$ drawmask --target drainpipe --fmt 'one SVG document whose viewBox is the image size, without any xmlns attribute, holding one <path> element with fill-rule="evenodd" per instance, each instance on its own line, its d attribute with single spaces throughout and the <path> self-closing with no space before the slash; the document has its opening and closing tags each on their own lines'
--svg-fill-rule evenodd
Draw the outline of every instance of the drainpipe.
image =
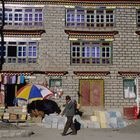
<svg viewBox="0 0 140 140">
<path fill-rule="evenodd" d="M 136 98 L 137 110 L 137 114 L 139 114 L 139 100 L 140 102 L 139 95 L 139 86 L 137 85 L 139 85 L 138 81 L 139 83 L 138 78 L 137 76 L 136 81 L 136 94 L 137 94 Z"/>
</svg>

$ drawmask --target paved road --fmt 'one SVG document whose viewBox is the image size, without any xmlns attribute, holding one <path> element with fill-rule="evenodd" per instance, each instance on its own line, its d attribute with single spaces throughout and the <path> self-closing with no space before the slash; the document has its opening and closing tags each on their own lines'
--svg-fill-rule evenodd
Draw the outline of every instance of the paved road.
<svg viewBox="0 0 140 140">
<path fill-rule="evenodd" d="M 29 137 L 25 137 L 7 138 L 0 138 L 0 140 L 140 140 L 140 132 L 139 134 L 140 129 L 138 127 L 137 131 L 134 131 L 136 127 L 134 125 L 132 128 L 130 127 L 124 130 L 120 130 L 116 129 L 112 130 L 113 129 L 91 129 L 85 128 L 87 129 L 81 129 L 75 137 L 75 135 L 61 136 L 61 132 L 63 131 L 56 129 L 51 129 L 45 128 L 41 126 L 28 126 L 30 127 L 26 127 L 26 129 L 32 130 L 35 134 Z"/>
</svg>

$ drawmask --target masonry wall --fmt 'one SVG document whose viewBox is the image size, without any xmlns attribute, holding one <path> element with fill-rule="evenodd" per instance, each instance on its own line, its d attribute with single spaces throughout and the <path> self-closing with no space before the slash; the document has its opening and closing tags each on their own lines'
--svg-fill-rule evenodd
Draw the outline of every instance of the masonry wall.
<svg viewBox="0 0 140 140">
<path fill-rule="evenodd" d="M 59 69 L 60 70 L 65 70 L 70 73 L 63 79 L 63 87 L 67 94 L 72 94 L 70 95 L 76 96 L 79 89 L 79 80 L 83 77 L 78 77 L 73 74 L 73 71 L 77 70 L 89 71 L 92 69 L 99 71 L 106 70 L 112 73 L 107 77 L 103 77 L 104 83 L 105 107 L 108 108 L 112 107 L 117 108 L 123 106 L 131 106 L 136 101 L 132 99 L 124 99 L 123 92 L 123 79 L 118 73 L 118 71 L 140 71 L 140 53 L 139 36 L 134 32 L 137 30 L 136 23 L 136 11 L 135 7 L 127 7 L 129 8 L 118 7 L 116 8 L 115 21 L 116 25 L 114 28 L 98 29 L 86 29 L 88 30 L 113 31 L 117 31 L 120 33 L 114 36 L 113 47 L 113 64 L 104 66 L 70 66 L 70 42 L 68 38 L 67 34 L 64 33 L 64 29 L 66 29 L 65 24 L 65 6 L 54 6 L 50 5 L 45 7 L 46 10 L 45 15 L 46 20 L 45 25 L 47 45 L 48 52 L 47 56 L 50 62 L 46 61 L 46 66 L 48 66 L 48 62 L 51 70 Z M 83 30 L 77 28 L 74 30 Z M 89 78 L 93 79 L 96 77 L 91 77 Z"/>
<path fill-rule="evenodd" d="M 136 34 L 135 31 L 138 30 L 136 26 L 136 7 L 116 7 L 115 22 L 116 24 L 114 28 L 101 28 L 87 29 L 88 30 L 101 31 L 117 31 L 120 33 L 114 36 L 113 47 L 113 64 L 109 65 L 105 65 L 95 66 L 97 65 L 89 66 L 74 66 L 70 65 L 70 42 L 67 35 L 64 30 L 67 29 L 65 26 L 65 7 L 61 5 L 46 5 L 44 8 L 44 28 L 46 32 L 43 34 L 39 44 L 39 60 L 38 64 L 28 66 L 26 65 L 5 65 L 5 69 L 7 69 L 30 70 L 57 71 L 68 71 L 68 75 L 62 76 L 62 83 L 64 95 L 70 95 L 78 100 L 79 82 L 80 78 L 81 79 L 85 77 L 79 77 L 73 74 L 73 71 L 101 71 L 105 70 L 106 71 L 110 71 L 110 74 L 107 76 L 101 77 L 104 81 L 104 102 L 105 108 L 120 108 L 123 106 L 131 106 L 135 104 L 135 99 L 124 99 L 123 94 L 123 79 L 118 73 L 118 71 L 140 71 L 140 48 L 139 35 Z M 33 80 L 32 82 L 40 83 L 45 81 L 46 79 L 48 82 L 51 77 L 36 75 L 38 80 Z M 74 30 L 87 30 L 78 28 L 77 28 Z M 95 79 L 95 77 L 89 77 L 89 79 Z M 139 83 L 139 90 L 140 88 L 140 81 Z"/>
</svg>

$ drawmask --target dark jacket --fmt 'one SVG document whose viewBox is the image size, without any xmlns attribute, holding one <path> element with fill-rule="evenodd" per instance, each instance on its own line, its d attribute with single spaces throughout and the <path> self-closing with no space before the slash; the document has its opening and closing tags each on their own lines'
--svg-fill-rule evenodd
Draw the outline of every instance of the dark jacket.
<svg viewBox="0 0 140 140">
<path fill-rule="evenodd" d="M 66 105 L 64 110 L 62 114 L 64 114 L 66 116 L 74 116 L 75 114 L 75 101 L 74 103 L 71 99 Z"/>
</svg>

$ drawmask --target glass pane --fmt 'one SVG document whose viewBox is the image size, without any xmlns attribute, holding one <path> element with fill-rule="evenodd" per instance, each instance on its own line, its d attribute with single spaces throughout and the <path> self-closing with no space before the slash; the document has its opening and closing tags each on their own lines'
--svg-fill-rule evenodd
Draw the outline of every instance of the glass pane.
<svg viewBox="0 0 140 140">
<path fill-rule="evenodd" d="M 36 56 L 36 52 L 33 52 L 33 56 Z"/>
<path fill-rule="evenodd" d="M 20 52 L 18 52 L 18 56 L 22 56 L 22 53 Z"/>
<path fill-rule="evenodd" d="M 31 46 L 27 49 L 30 51 L 32 51 L 32 46 Z"/>
<path fill-rule="evenodd" d="M 23 51 L 26 51 L 26 47 L 23 47 Z"/>
<path fill-rule="evenodd" d="M 33 51 L 37 51 L 37 47 L 33 47 Z"/>
<path fill-rule="evenodd" d="M 26 52 L 23 52 L 23 56 L 26 56 Z"/>
<path fill-rule="evenodd" d="M 28 56 L 32 56 L 32 52 L 30 52 L 29 51 Z"/>
</svg>

